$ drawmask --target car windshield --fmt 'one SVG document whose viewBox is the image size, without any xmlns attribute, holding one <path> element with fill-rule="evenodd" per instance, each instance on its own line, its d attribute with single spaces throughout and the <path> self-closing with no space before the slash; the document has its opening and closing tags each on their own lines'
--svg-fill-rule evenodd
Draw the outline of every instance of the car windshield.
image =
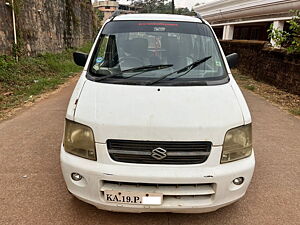
<svg viewBox="0 0 300 225">
<path fill-rule="evenodd" d="M 94 51 L 89 71 L 89 79 L 96 81 L 110 83 L 145 85 L 149 84 L 170 85 L 201 85 L 218 84 L 228 82 L 228 76 L 217 44 L 214 36 L 210 28 L 206 24 L 186 22 L 146 21 L 113 21 L 106 24 L 102 31 L 101 35 Z"/>
</svg>

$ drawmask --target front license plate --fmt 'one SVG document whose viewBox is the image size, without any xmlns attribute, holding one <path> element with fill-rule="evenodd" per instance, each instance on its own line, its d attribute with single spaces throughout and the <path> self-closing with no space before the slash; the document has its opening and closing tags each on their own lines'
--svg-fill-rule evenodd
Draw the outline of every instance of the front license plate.
<svg viewBox="0 0 300 225">
<path fill-rule="evenodd" d="M 162 194 L 152 193 L 144 193 L 128 192 L 124 192 L 108 190 L 104 192 L 104 197 L 106 202 L 111 202 L 123 204 L 127 204 L 144 205 L 161 205 L 162 203 Z"/>
</svg>

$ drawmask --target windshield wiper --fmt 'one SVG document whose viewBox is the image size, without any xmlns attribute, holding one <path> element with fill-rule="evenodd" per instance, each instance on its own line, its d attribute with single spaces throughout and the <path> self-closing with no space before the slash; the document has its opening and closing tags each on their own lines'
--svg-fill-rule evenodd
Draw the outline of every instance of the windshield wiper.
<svg viewBox="0 0 300 225">
<path fill-rule="evenodd" d="M 134 72 L 145 71 L 158 70 L 168 68 L 173 66 L 173 64 L 162 64 L 160 65 L 150 65 L 144 66 L 133 68 L 127 70 L 121 71 L 124 72 Z"/>
<path fill-rule="evenodd" d="M 186 74 L 201 64 L 205 62 L 213 56 L 209 56 L 202 59 L 196 61 L 182 68 L 171 73 L 165 75 L 147 84 L 148 85 L 152 85 L 156 83 L 161 81 L 170 76 L 177 73 L 178 74 L 185 72 L 185 73 L 171 79 L 173 80 L 185 75 Z"/>
<path fill-rule="evenodd" d="M 125 77 L 125 79 L 135 76 L 136 76 L 145 72 L 156 70 L 159 70 L 171 67 L 174 65 L 170 64 L 164 64 L 162 65 L 150 65 L 133 68 L 121 71 L 120 73 L 107 75 L 102 77 L 98 77 L 94 78 L 96 82 L 104 80 L 108 78 L 118 77 L 124 73 L 129 72 L 139 72 L 141 73 L 134 74 L 128 77 Z"/>
</svg>

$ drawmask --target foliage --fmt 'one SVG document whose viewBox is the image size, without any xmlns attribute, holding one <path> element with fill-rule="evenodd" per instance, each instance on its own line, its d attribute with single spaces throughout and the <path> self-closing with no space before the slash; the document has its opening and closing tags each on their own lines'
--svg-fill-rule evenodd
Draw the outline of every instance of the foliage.
<svg viewBox="0 0 300 225">
<path fill-rule="evenodd" d="M 104 13 L 98 9 L 96 8 L 94 8 L 94 16 L 95 20 L 96 24 L 95 22 L 96 27 L 95 28 L 97 33 L 98 29 L 100 29 L 101 28 L 104 17 Z"/>
<path fill-rule="evenodd" d="M 16 17 L 17 16 L 19 15 L 21 10 L 23 6 L 23 0 L 14 0 L 14 5 L 13 6 Z M 10 2 L 11 4 L 11 1 Z"/>
<path fill-rule="evenodd" d="M 139 11 L 143 13 L 161 13 L 168 10 L 164 2 L 166 2 L 163 0 L 135 0 L 134 3 L 134 5 L 140 9 Z M 169 13 L 171 12 L 170 10 Z"/>
<path fill-rule="evenodd" d="M 287 37 L 289 34 L 285 31 L 284 31 L 277 29 L 274 28 L 274 24 L 271 24 L 269 30 L 268 28 L 269 38 L 271 38 L 273 40 L 276 46 L 281 46 L 286 42 L 287 38 Z"/>
<path fill-rule="evenodd" d="M 12 52 L 13 56 L 18 57 L 20 57 L 24 55 L 25 54 L 24 47 L 24 41 L 23 36 L 24 38 L 24 33 L 21 29 L 17 29 L 17 33 L 16 31 L 17 37 L 16 36 L 17 40 L 17 44 L 13 43 L 12 50 Z"/>
<path fill-rule="evenodd" d="M 195 13 L 192 9 L 191 11 L 187 8 L 177 8 L 179 9 L 175 9 L 175 13 L 181 15 L 195 16 Z"/>
<path fill-rule="evenodd" d="M 133 4 L 141 10 L 138 10 L 142 13 L 156 13 L 171 14 L 172 12 L 172 2 L 165 0 L 135 0 Z M 178 8 L 180 9 L 175 9 L 175 14 L 186 15 L 194 15 L 193 11 L 192 13 L 188 8 Z"/>
<path fill-rule="evenodd" d="M 12 56 L 0 56 L 0 112 L 6 109 L 20 105 L 25 101 L 29 101 L 35 99 L 32 97 L 54 88 L 65 81 L 65 79 L 71 76 L 82 69 L 81 67 L 75 65 L 73 62 L 72 54 L 74 50 L 69 49 L 61 53 L 47 53 L 41 54 L 35 57 L 22 57 L 19 62 L 16 62 Z M 91 46 L 90 42 L 78 50 L 85 52 L 88 52 Z"/>
<path fill-rule="evenodd" d="M 97 9 L 95 11 L 97 12 L 95 12 L 97 17 L 99 21 L 102 21 L 104 17 L 104 13 L 101 11 Z"/>
<path fill-rule="evenodd" d="M 272 23 L 269 29 L 268 28 L 269 38 L 270 38 L 274 41 L 276 46 L 281 46 L 285 48 L 286 48 L 289 53 L 300 53 L 300 10 L 293 10 L 294 15 L 292 19 L 286 23 L 290 24 L 289 25 L 289 31 L 282 31 L 274 28 L 273 24 Z"/>
<path fill-rule="evenodd" d="M 300 116 L 300 107 L 296 107 L 294 108 L 289 110 L 291 113 L 297 116 Z"/>
<path fill-rule="evenodd" d="M 249 90 L 252 91 L 253 91 L 255 90 L 255 86 L 250 84 L 251 85 L 245 85 L 244 87 Z"/>
</svg>

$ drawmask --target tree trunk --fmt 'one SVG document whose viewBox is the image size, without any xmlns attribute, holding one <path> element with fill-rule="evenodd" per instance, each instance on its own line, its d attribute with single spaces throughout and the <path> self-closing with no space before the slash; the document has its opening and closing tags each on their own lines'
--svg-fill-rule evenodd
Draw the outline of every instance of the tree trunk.
<svg viewBox="0 0 300 225">
<path fill-rule="evenodd" d="M 175 14 L 175 5 L 174 0 L 172 0 L 172 14 Z"/>
</svg>

